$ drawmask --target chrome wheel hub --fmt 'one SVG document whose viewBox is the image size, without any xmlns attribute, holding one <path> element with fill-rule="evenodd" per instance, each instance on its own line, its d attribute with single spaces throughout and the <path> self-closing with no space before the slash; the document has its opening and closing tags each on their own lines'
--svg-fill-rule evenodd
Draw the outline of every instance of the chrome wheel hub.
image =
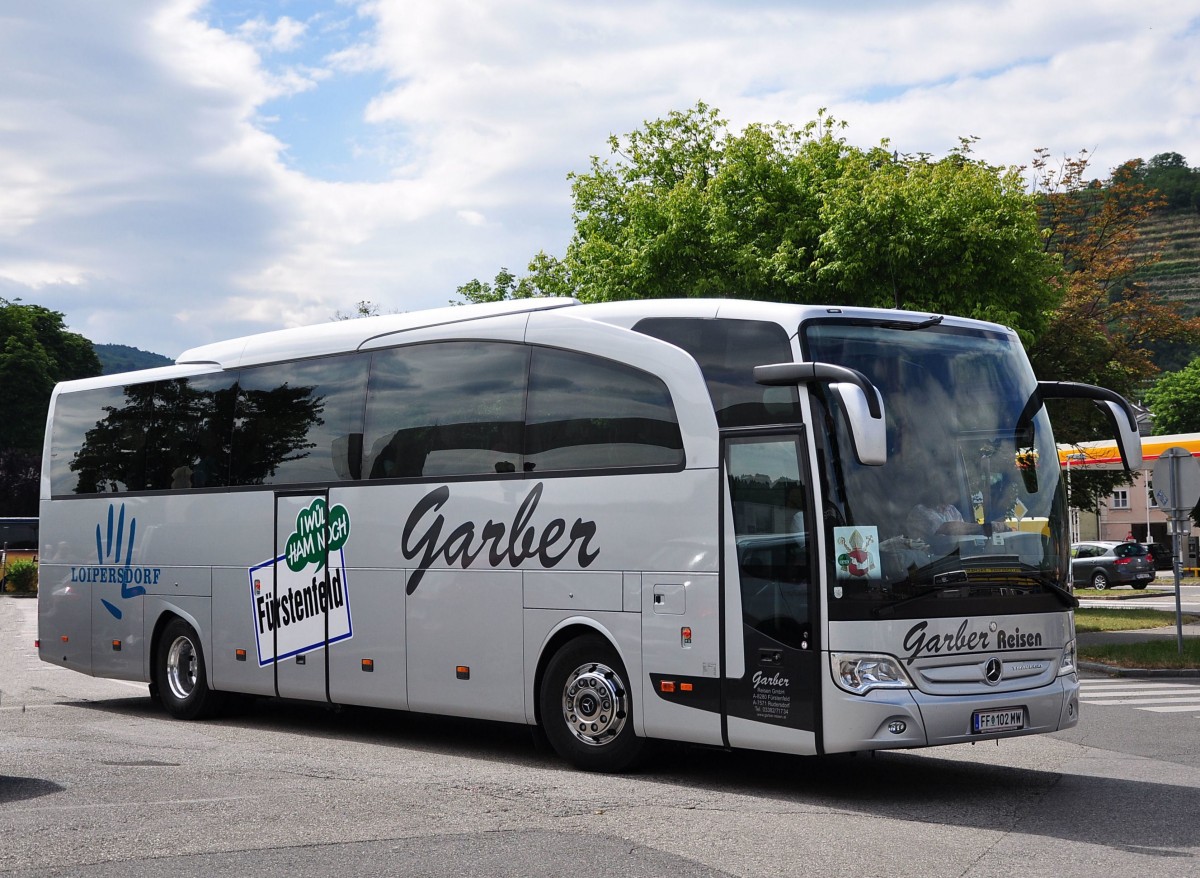
<svg viewBox="0 0 1200 878">
<path fill-rule="evenodd" d="M 562 703 L 564 721 L 577 739 L 590 746 L 599 746 L 610 742 L 620 734 L 628 718 L 628 693 L 623 682 L 613 669 L 600 663 L 588 663 L 575 668 L 566 682 Z"/>
<path fill-rule="evenodd" d="M 178 637 L 171 645 L 167 654 L 166 669 L 166 682 L 173 696 L 181 700 L 187 699 L 195 689 L 196 681 L 197 660 L 194 646 L 188 637 Z"/>
</svg>

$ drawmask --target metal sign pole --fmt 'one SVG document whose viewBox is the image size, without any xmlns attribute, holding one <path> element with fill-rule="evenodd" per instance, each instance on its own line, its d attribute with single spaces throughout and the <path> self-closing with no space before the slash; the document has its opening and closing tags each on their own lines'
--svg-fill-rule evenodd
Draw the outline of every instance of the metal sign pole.
<svg viewBox="0 0 1200 878">
<path fill-rule="evenodd" d="M 1184 652 L 1182 623 L 1181 594 L 1181 584 L 1182 548 L 1185 543 L 1185 536 L 1187 532 L 1184 521 L 1178 518 L 1173 518 L 1172 524 L 1174 533 L 1175 556 L 1173 565 L 1174 569 L 1175 602 L 1176 614 L 1177 644 L 1178 652 L 1181 656 Z"/>
<path fill-rule="evenodd" d="M 1181 655 L 1184 651 L 1182 628 L 1181 573 L 1183 553 L 1190 528 L 1190 513 L 1200 497 L 1200 469 L 1190 451 L 1181 447 L 1171 447 L 1162 452 L 1154 468 L 1154 492 L 1161 508 L 1167 511 L 1171 520 L 1174 552 L 1173 562 L 1176 606 L 1176 622 L 1178 651 Z"/>
</svg>

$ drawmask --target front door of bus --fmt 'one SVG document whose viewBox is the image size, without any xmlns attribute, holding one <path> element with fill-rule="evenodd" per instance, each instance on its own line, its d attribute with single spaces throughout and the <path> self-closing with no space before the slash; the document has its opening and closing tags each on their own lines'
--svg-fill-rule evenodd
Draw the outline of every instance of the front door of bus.
<svg viewBox="0 0 1200 878">
<path fill-rule="evenodd" d="M 337 601 L 330 598 L 341 583 L 331 577 L 328 546 L 331 542 L 330 528 L 337 525 L 327 516 L 328 494 L 322 491 L 309 491 L 302 493 L 276 493 L 274 563 L 273 567 L 270 653 L 274 658 L 276 691 L 279 696 L 315 700 L 328 700 L 327 643 L 337 639 L 338 618 L 336 614 Z"/>
<path fill-rule="evenodd" d="M 724 540 L 724 599 L 726 646 L 724 682 L 728 738 L 730 746 L 802 753 L 815 753 L 819 686 L 818 616 L 813 574 L 812 529 L 820 523 L 812 513 L 800 435 L 793 431 L 755 434 L 730 434 L 723 439 L 726 490 Z"/>
</svg>

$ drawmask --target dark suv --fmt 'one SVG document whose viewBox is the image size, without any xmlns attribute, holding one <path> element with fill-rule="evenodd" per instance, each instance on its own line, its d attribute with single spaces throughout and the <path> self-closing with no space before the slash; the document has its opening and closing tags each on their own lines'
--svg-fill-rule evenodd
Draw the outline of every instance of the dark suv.
<svg viewBox="0 0 1200 878">
<path fill-rule="evenodd" d="M 1154 542 L 1146 544 L 1150 553 L 1153 557 L 1156 570 L 1173 570 L 1173 556 L 1170 547 L 1166 544 Z"/>
<path fill-rule="evenodd" d="M 1155 577 L 1154 559 L 1144 544 L 1133 542 L 1080 542 L 1072 545 L 1071 569 L 1073 585 L 1102 589 L 1126 584 L 1137 590 L 1144 589 Z"/>
</svg>

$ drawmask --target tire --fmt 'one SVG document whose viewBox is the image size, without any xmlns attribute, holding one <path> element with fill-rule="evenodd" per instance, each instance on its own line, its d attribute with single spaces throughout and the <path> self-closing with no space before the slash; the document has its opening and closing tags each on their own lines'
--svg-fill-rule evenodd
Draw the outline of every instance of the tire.
<svg viewBox="0 0 1200 878">
<path fill-rule="evenodd" d="M 189 624 L 180 619 L 173 619 L 164 629 L 159 641 L 156 659 L 154 687 L 163 706 L 169 714 L 179 719 L 192 720 L 214 716 L 224 707 L 226 695 L 208 688 L 206 668 L 199 638 Z"/>
<path fill-rule="evenodd" d="M 1146 589 L 1148 583 L 1144 581 L 1131 583 L 1131 587 L 1135 590 L 1142 590 Z"/>
<path fill-rule="evenodd" d="M 621 772 L 634 768 L 644 754 L 646 742 L 635 735 L 633 727 L 632 697 L 627 674 L 618 654 L 608 641 L 597 635 L 585 635 L 568 642 L 555 653 L 546 668 L 539 692 L 539 701 L 541 724 L 548 740 L 559 756 L 583 771 Z"/>
<path fill-rule="evenodd" d="M 1109 584 L 1107 574 L 1102 570 L 1097 570 L 1092 574 L 1091 581 L 1092 588 L 1098 590 L 1104 590 L 1109 588 Z"/>
</svg>

